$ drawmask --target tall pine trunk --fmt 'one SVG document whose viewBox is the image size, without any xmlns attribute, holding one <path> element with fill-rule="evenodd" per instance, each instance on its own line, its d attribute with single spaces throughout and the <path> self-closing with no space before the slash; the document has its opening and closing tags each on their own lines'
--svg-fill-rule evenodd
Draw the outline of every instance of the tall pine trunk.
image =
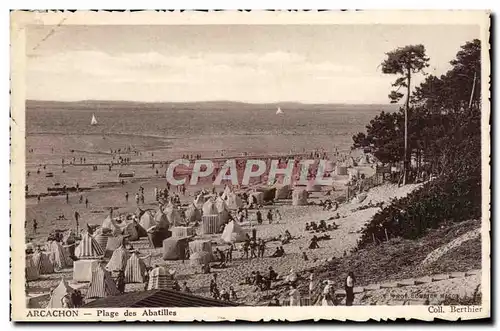
<svg viewBox="0 0 500 331">
<path fill-rule="evenodd" d="M 411 72 L 411 67 L 412 66 L 408 65 L 407 82 L 407 94 L 405 110 L 405 126 L 404 147 L 403 170 L 404 171 L 403 184 L 404 185 L 406 185 L 409 165 L 408 158 L 408 116 L 410 100 L 410 96 Z"/>
</svg>

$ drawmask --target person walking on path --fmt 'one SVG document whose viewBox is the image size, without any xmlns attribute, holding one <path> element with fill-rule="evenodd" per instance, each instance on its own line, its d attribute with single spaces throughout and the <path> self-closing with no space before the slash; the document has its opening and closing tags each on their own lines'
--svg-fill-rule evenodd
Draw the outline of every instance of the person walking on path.
<svg viewBox="0 0 500 331">
<path fill-rule="evenodd" d="M 353 290 L 355 285 L 355 278 L 353 272 L 349 272 L 345 282 L 346 300 L 346 306 L 352 306 L 354 299 L 354 294 Z"/>
</svg>

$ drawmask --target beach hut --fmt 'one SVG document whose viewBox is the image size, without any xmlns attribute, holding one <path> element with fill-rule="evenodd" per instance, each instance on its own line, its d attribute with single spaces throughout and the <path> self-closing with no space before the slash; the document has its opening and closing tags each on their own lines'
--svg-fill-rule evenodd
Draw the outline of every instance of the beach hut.
<svg viewBox="0 0 500 331">
<path fill-rule="evenodd" d="M 157 266 L 151 270 L 149 274 L 149 280 L 147 290 L 160 289 L 172 289 L 175 281 L 174 276 L 175 272 L 174 270 L 170 270 L 165 266 Z"/>
<path fill-rule="evenodd" d="M 202 234 L 212 234 L 220 232 L 221 223 L 221 219 L 219 215 L 203 215 L 202 217 L 201 224 L 201 228 Z"/>
<path fill-rule="evenodd" d="M 86 295 L 86 299 L 103 298 L 109 296 L 119 295 L 120 293 L 116 286 L 115 282 L 112 279 L 110 272 L 105 270 L 100 264 L 92 273 L 92 277 L 89 288 Z"/>
<path fill-rule="evenodd" d="M 239 196 L 233 192 L 231 192 L 226 196 L 225 201 L 228 208 L 234 210 L 242 207 L 243 205 L 243 201 L 240 196 Z"/>
<path fill-rule="evenodd" d="M 294 188 L 292 195 L 292 205 L 294 206 L 298 206 L 307 205 L 308 203 L 308 191 L 303 188 L 298 187 Z"/>
<path fill-rule="evenodd" d="M 152 227 L 157 225 L 155 221 L 153 216 L 150 211 L 146 211 L 141 217 L 139 222 L 140 226 L 146 230 L 146 231 Z"/>
<path fill-rule="evenodd" d="M 139 257 L 137 252 L 133 252 L 127 262 L 125 270 L 125 283 L 144 283 L 145 277 L 147 270 L 146 266 L 143 260 Z"/>
<path fill-rule="evenodd" d="M 87 259 L 83 260 L 78 260 L 73 263 L 73 280 L 79 282 L 90 282 L 92 278 L 92 274 L 95 269 L 100 265 L 101 261 L 100 259 Z"/>
<path fill-rule="evenodd" d="M 188 243 L 187 238 L 178 238 L 172 237 L 164 240 L 162 250 L 163 255 L 162 256 L 163 260 L 184 260 L 186 257 L 186 248 L 188 247 Z"/>
<path fill-rule="evenodd" d="M 37 269 L 39 274 L 49 274 L 54 273 L 54 267 L 50 260 L 50 253 L 46 253 L 39 250 L 37 250 L 32 256 L 33 263 Z"/>
<path fill-rule="evenodd" d="M 258 188 L 258 191 L 263 193 L 262 199 L 264 203 L 265 202 L 273 201 L 275 197 L 276 193 L 276 188 L 274 187 L 261 187 L 263 188 Z"/>
<path fill-rule="evenodd" d="M 67 255 L 63 247 L 59 242 L 55 241 L 51 241 L 49 244 L 50 256 L 51 261 L 55 268 L 58 270 L 65 269 L 63 268 L 68 267 L 72 266 L 73 262 L 71 258 Z"/>
<path fill-rule="evenodd" d="M 94 238 L 87 232 L 82 233 L 82 238 L 79 244 L 75 250 L 75 256 L 79 259 L 91 259 L 100 258 L 104 255 L 104 251 Z"/>
<path fill-rule="evenodd" d="M 172 235 L 172 237 L 177 238 L 183 238 L 192 236 L 196 234 L 196 231 L 194 227 L 188 226 L 176 226 L 178 227 L 174 227 L 171 229 Z"/>
<path fill-rule="evenodd" d="M 201 213 L 200 209 L 198 209 L 194 203 L 193 203 L 189 205 L 186 211 L 186 220 L 188 223 L 192 223 L 201 221 Z"/>
<path fill-rule="evenodd" d="M 71 295 L 76 291 L 68 284 L 66 280 L 62 279 L 61 280 L 57 287 L 52 291 L 50 295 L 50 299 L 46 307 L 47 309 L 52 308 L 75 308 L 72 303 Z M 68 300 L 62 300 L 65 296 Z"/>
<path fill-rule="evenodd" d="M 169 204 L 164 208 L 164 212 L 167 218 L 169 224 L 175 226 L 175 225 L 179 225 L 183 221 L 181 215 L 181 214 L 178 208 L 171 204 Z"/>
<path fill-rule="evenodd" d="M 245 240 L 246 238 L 246 231 L 244 231 L 240 225 L 234 221 L 230 221 L 225 227 L 223 232 L 221 236 L 222 241 L 228 243 L 241 242 Z"/>
<path fill-rule="evenodd" d="M 197 266 L 199 265 L 203 265 L 211 262 L 213 258 L 212 254 L 211 254 L 207 252 L 197 252 L 191 255 L 190 256 L 190 263 L 193 265 Z"/>
<path fill-rule="evenodd" d="M 337 165 L 336 170 L 336 175 L 343 176 L 349 175 L 348 174 L 348 170 L 347 166 L 341 165 Z"/>
<path fill-rule="evenodd" d="M 32 256 L 30 255 L 26 255 L 25 260 L 25 277 L 27 281 L 30 281 L 39 279 L 39 270 L 33 261 Z"/>
<path fill-rule="evenodd" d="M 122 245 L 116 249 L 113 253 L 107 265 L 106 266 L 106 270 L 113 272 L 114 271 L 120 271 L 124 270 L 127 264 L 127 262 L 129 258 L 129 254 L 127 250 L 125 249 L 123 245 Z"/>
<path fill-rule="evenodd" d="M 275 197 L 276 200 L 287 199 L 289 199 L 291 195 L 291 192 L 290 185 L 276 185 L 275 188 L 276 188 Z"/>
<path fill-rule="evenodd" d="M 114 251 L 118 249 L 120 246 L 124 245 L 125 237 L 120 235 L 120 236 L 113 237 L 109 237 L 107 243 L 105 253 L 105 257 L 109 258 L 110 257 L 112 256 Z"/>
</svg>

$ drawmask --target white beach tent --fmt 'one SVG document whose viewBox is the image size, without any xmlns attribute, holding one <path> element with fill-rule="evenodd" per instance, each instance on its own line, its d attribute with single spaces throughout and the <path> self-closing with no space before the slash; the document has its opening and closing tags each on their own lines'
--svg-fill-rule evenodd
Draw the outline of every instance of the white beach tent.
<svg viewBox="0 0 500 331">
<path fill-rule="evenodd" d="M 71 296 L 72 294 L 75 290 L 63 279 L 61 279 L 61 280 L 57 287 L 51 292 L 51 296 L 46 308 L 74 308 L 72 307 L 63 307 L 63 300 L 62 300 L 65 296 L 69 296 L 69 302 L 71 302 Z"/>
<path fill-rule="evenodd" d="M 234 221 L 231 221 L 226 225 L 222 234 L 221 237 L 222 240 L 227 243 L 241 242 L 245 240 L 246 238 L 246 233 L 239 224 Z"/>
<path fill-rule="evenodd" d="M 235 193 L 234 192 L 230 192 L 227 196 L 225 201 L 228 208 L 231 209 L 237 209 L 243 206 L 243 202 L 242 198 Z"/>
<path fill-rule="evenodd" d="M 129 254 L 127 250 L 125 249 L 123 245 L 122 244 L 119 248 L 114 251 L 107 265 L 106 266 L 106 270 L 111 271 L 120 271 L 125 270 L 125 268 L 129 259 Z"/>
</svg>

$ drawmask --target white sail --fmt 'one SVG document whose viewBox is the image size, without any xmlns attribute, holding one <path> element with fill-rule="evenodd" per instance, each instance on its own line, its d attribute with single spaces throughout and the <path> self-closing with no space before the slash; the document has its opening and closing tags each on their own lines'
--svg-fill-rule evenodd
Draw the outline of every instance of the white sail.
<svg viewBox="0 0 500 331">
<path fill-rule="evenodd" d="M 279 106 L 276 112 L 277 116 L 279 114 L 284 114 L 284 113 L 281 109 Z"/>
<path fill-rule="evenodd" d="M 91 125 L 97 125 L 97 121 L 95 116 L 96 115 L 92 114 Z"/>
</svg>

